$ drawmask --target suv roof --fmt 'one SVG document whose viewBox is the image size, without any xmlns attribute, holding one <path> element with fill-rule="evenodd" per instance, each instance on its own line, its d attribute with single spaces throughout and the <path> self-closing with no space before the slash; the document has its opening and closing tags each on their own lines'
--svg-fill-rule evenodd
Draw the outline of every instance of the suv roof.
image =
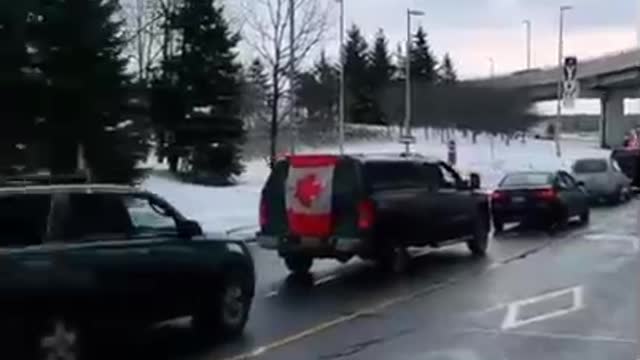
<svg viewBox="0 0 640 360">
<path fill-rule="evenodd" d="M 141 190 L 131 186 L 104 184 L 85 184 L 81 185 L 75 184 L 69 185 L 34 185 L 16 186 L 4 187 L 0 184 L 0 195 L 6 194 L 27 193 L 89 193 L 132 193 L 138 193 L 142 192 Z"/>
<path fill-rule="evenodd" d="M 393 161 L 406 162 L 419 160 L 425 162 L 438 163 L 442 160 L 436 157 L 425 156 L 421 154 L 413 153 L 405 154 L 407 153 L 361 153 L 359 154 L 347 154 L 343 155 L 325 154 L 309 154 L 291 155 L 294 156 L 323 156 L 348 157 L 363 162 Z"/>
</svg>

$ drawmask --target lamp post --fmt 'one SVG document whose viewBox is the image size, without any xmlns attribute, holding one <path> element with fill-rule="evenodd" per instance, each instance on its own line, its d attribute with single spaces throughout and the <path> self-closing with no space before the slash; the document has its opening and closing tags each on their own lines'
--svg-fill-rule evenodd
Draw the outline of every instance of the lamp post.
<svg viewBox="0 0 640 360">
<path fill-rule="evenodd" d="M 338 130 L 339 134 L 339 148 L 340 154 L 344 154 L 344 146 L 345 136 L 344 132 L 345 112 L 345 70 L 344 47 L 344 0 L 337 0 L 340 4 L 340 22 L 339 26 L 340 32 L 339 36 L 340 42 L 339 54 L 340 64 L 340 82 L 339 115 L 339 126 Z"/>
<path fill-rule="evenodd" d="M 406 79 L 405 86 L 406 84 L 405 97 L 406 95 L 405 103 L 404 136 L 406 137 L 405 141 L 406 151 L 409 154 L 410 148 L 411 126 L 412 111 L 411 80 L 411 51 L 412 47 L 411 30 L 411 20 L 412 16 L 423 16 L 426 14 L 422 11 L 418 10 L 407 9 L 407 36 L 406 51 L 407 55 L 406 60 Z"/>
<path fill-rule="evenodd" d="M 531 45 L 532 47 L 531 40 L 531 21 L 527 19 L 523 21 L 524 26 L 525 24 L 526 32 L 526 68 L 528 71 L 531 67 Z"/>
<path fill-rule="evenodd" d="M 493 78 L 495 75 L 495 62 L 493 58 L 491 57 L 488 58 L 489 64 L 489 73 L 491 78 Z"/>
<path fill-rule="evenodd" d="M 564 13 L 574 8 L 571 6 L 560 6 L 559 31 L 558 54 L 558 70 L 559 76 L 557 88 L 557 115 L 554 128 L 554 139 L 557 157 L 561 157 L 562 153 L 561 151 L 560 138 L 561 126 L 562 108 L 563 86 L 563 62 L 564 54 L 563 56 L 564 44 Z"/>
</svg>

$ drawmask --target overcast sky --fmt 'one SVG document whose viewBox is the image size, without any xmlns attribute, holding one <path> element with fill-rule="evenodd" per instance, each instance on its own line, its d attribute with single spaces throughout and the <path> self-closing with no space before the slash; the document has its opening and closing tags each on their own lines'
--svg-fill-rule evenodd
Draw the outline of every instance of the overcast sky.
<svg viewBox="0 0 640 360">
<path fill-rule="evenodd" d="M 427 15 L 414 20 L 415 27 L 421 25 L 426 29 L 434 53 L 439 57 L 449 51 L 460 76 L 465 78 L 489 75 L 490 57 L 494 59 L 496 73 L 510 72 L 522 69 L 526 65 L 525 30 L 522 20 L 529 19 L 533 24 L 533 66 L 545 66 L 557 63 L 559 9 L 560 5 L 573 5 L 574 9 L 566 14 L 565 55 L 575 55 L 580 58 L 591 57 L 627 49 L 638 44 L 637 30 L 640 17 L 640 0 L 344 0 L 347 26 L 356 23 L 370 40 L 377 30 L 382 28 L 390 39 L 390 46 L 393 51 L 406 37 L 406 8 L 423 10 Z M 332 15 L 336 20 L 332 33 L 322 47 L 330 54 L 337 52 L 338 6 L 334 4 Z M 318 0 L 334 3 L 336 0 Z"/>
</svg>

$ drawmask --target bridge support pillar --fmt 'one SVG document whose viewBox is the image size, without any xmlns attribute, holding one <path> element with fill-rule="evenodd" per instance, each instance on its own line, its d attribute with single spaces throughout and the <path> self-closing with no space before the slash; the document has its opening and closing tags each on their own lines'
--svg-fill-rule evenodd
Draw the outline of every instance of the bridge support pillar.
<svg viewBox="0 0 640 360">
<path fill-rule="evenodd" d="M 606 148 L 615 148 L 623 145 L 625 135 L 631 125 L 625 118 L 624 109 L 624 94 L 614 91 L 608 91 L 601 98 L 601 116 L 600 129 L 601 147 Z"/>
</svg>

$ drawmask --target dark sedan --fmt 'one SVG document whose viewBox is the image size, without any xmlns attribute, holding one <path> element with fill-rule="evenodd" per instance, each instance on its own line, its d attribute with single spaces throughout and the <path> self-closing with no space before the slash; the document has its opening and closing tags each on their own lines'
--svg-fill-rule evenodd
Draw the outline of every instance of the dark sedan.
<svg viewBox="0 0 640 360">
<path fill-rule="evenodd" d="M 492 210 L 494 226 L 497 233 L 503 231 L 505 223 L 523 223 L 541 225 L 548 229 L 552 229 L 565 224 L 574 217 L 578 217 L 581 223 L 588 223 L 590 214 L 588 195 L 584 188 L 584 184 L 574 179 L 571 175 L 564 171 L 556 171 L 554 172 L 516 172 L 506 175 L 492 195 Z"/>
</svg>

